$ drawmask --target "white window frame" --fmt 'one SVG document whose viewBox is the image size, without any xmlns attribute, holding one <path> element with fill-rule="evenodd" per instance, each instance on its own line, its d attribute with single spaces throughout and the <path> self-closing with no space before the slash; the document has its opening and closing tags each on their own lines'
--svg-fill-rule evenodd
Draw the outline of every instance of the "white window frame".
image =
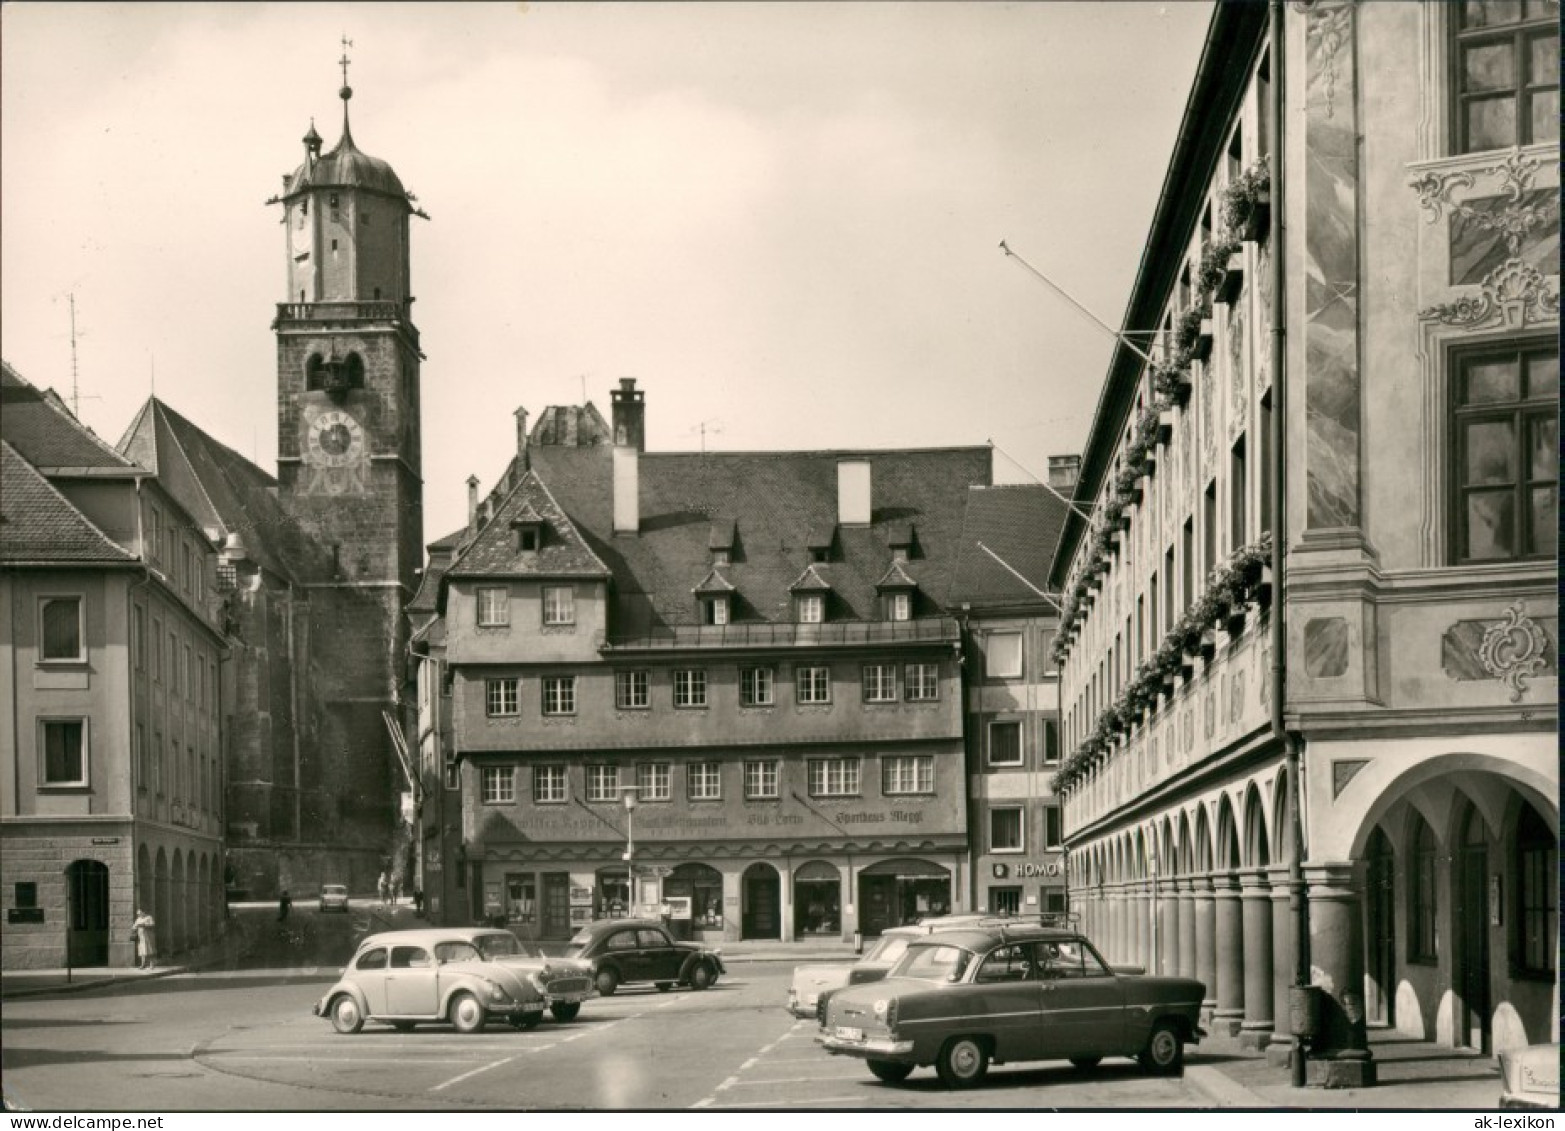
<svg viewBox="0 0 1565 1131">
<path fill-rule="evenodd" d="M 911 621 L 912 594 L 906 591 L 895 591 L 887 594 L 887 619 L 891 621 Z"/>
<path fill-rule="evenodd" d="M 929 795 L 934 794 L 934 761 L 931 755 L 893 755 L 882 757 L 882 794 L 888 796 Z"/>
<path fill-rule="evenodd" d="M 824 622 L 825 597 L 823 593 L 802 593 L 796 595 L 796 618 L 798 623 L 805 624 L 818 624 Z"/>
<path fill-rule="evenodd" d="M 740 707 L 769 707 L 775 705 L 775 670 L 768 666 L 740 668 Z"/>
<path fill-rule="evenodd" d="M 832 702 L 831 674 L 829 665 L 800 665 L 795 672 L 796 699 L 798 703 L 808 705 L 826 705 Z"/>
<path fill-rule="evenodd" d="M 40 789 L 58 789 L 89 788 L 91 783 L 90 762 L 90 719 L 85 716 L 48 716 L 38 718 L 37 742 L 38 762 L 38 781 Z M 76 778 L 55 780 L 49 777 L 48 735 L 52 727 L 79 726 L 79 746 L 77 754 L 79 761 L 79 773 Z"/>
<path fill-rule="evenodd" d="M 896 667 L 895 663 L 877 663 L 863 665 L 862 684 L 863 698 L 866 703 L 895 703 L 898 699 L 897 690 Z"/>
<path fill-rule="evenodd" d="M 59 593 L 40 595 L 37 608 L 38 643 L 37 650 L 37 661 L 40 665 L 61 664 L 79 664 L 87 661 L 87 646 L 85 628 L 85 598 L 84 594 Z M 45 654 L 47 641 L 45 621 L 46 608 L 57 603 L 75 603 L 76 619 L 76 653 L 68 656 L 49 656 Z"/>
<path fill-rule="evenodd" d="M 645 670 L 623 670 L 615 672 L 616 700 L 616 708 L 623 710 L 641 710 L 650 709 L 650 686 L 649 673 Z"/>
<path fill-rule="evenodd" d="M 586 801 L 594 803 L 619 803 L 622 794 L 618 764 L 588 764 L 586 768 Z"/>
<path fill-rule="evenodd" d="M 999 631 L 986 633 L 984 639 L 985 677 L 989 679 L 1015 679 L 1022 677 L 1024 664 L 1023 655 L 1023 634 L 1019 631 Z M 1000 641 L 1014 641 L 1014 665 L 1002 665 L 997 654 L 997 646 Z"/>
<path fill-rule="evenodd" d="M 702 598 L 704 618 L 703 623 L 709 626 L 725 626 L 729 623 L 730 615 L 729 597 L 725 595 Z"/>
<path fill-rule="evenodd" d="M 576 675 L 559 675 L 542 677 L 542 691 L 540 699 L 543 715 L 550 717 L 572 716 L 576 714 Z"/>
<path fill-rule="evenodd" d="M 988 815 L 988 849 L 991 854 L 1023 854 L 1026 850 L 1026 812 L 1023 806 L 998 806 L 990 809 Z M 995 832 L 995 819 L 1002 814 L 1016 814 L 1017 842 L 1014 846 L 1001 846 L 996 843 Z"/>
<path fill-rule="evenodd" d="M 480 795 L 482 804 L 515 804 L 515 765 L 481 767 L 480 782 Z"/>
<path fill-rule="evenodd" d="M 721 763 L 712 760 L 687 763 L 687 798 L 692 801 L 704 801 L 721 800 Z"/>
<path fill-rule="evenodd" d="M 807 765 L 809 795 L 813 798 L 849 798 L 861 796 L 861 758 L 854 756 L 829 758 L 809 759 Z"/>
<path fill-rule="evenodd" d="M 574 598 L 574 588 L 570 586 L 544 586 L 542 594 L 542 623 L 546 626 L 569 626 L 575 624 Z"/>
<path fill-rule="evenodd" d="M 533 798 L 534 804 L 565 804 L 569 798 L 569 780 L 568 767 L 562 764 L 535 765 L 532 769 Z"/>
<path fill-rule="evenodd" d="M 986 741 L 986 765 L 994 767 L 1018 768 L 1025 764 L 1025 739 L 1024 728 L 1021 720 L 1011 719 L 990 720 L 987 728 Z M 995 737 L 996 728 L 1014 728 L 1017 738 L 1015 759 L 998 760 L 995 755 L 996 750 Z"/>
<path fill-rule="evenodd" d="M 491 718 L 514 717 L 520 714 L 520 701 L 521 679 L 517 677 L 496 677 L 485 680 L 485 704 L 486 716 Z"/>
<path fill-rule="evenodd" d="M 746 800 L 774 800 L 780 798 L 780 773 L 778 759 L 766 759 L 764 760 L 747 760 L 744 764 L 744 795 Z"/>
<path fill-rule="evenodd" d="M 476 588 L 475 597 L 475 619 L 477 627 L 505 627 L 510 625 L 509 590 L 505 587 L 481 587 Z"/>
<path fill-rule="evenodd" d="M 708 706 L 707 677 L 705 669 L 678 669 L 673 672 L 673 704 L 676 709 L 703 709 Z"/>
<path fill-rule="evenodd" d="M 907 663 L 904 667 L 904 696 L 907 702 L 932 702 L 939 700 L 939 665 L 935 663 Z"/>
<path fill-rule="evenodd" d="M 672 800 L 671 772 L 671 762 L 652 762 L 636 764 L 636 782 L 637 796 L 641 802 L 664 802 Z"/>
</svg>

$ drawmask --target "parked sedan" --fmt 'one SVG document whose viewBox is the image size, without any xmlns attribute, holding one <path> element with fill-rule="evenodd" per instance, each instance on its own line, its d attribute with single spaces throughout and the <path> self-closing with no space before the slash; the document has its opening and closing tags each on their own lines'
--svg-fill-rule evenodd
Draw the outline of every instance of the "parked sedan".
<svg viewBox="0 0 1565 1131">
<path fill-rule="evenodd" d="M 660 991 L 666 991 L 677 985 L 686 986 L 693 990 L 706 990 L 726 971 L 719 950 L 707 948 L 698 944 L 674 940 L 660 921 L 651 919 L 618 919 L 593 922 L 582 928 L 570 941 L 564 953 L 569 957 L 591 963 L 596 991 L 603 996 L 612 995 L 622 984 L 651 983 Z"/>
<path fill-rule="evenodd" d="M 975 913 L 928 919 L 918 924 L 890 928 L 883 932 L 869 950 L 852 963 L 817 963 L 801 965 L 794 970 L 786 1007 L 790 1013 L 799 1018 L 816 1018 L 819 1000 L 842 986 L 860 984 L 881 980 L 905 952 L 910 942 L 938 930 L 975 925 L 987 917 Z"/>
<path fill-rule="evenodd" d="M 1205 985 L 1193 979 L 1131 975 L 1114 972 L 1080 934 L 1057 927 L 998 925 L 936 933 L 914 942 L 883 982 L 841 989 L 830 996 L 817 1040 L 829 1053 L 861 1058 L 876 1077 L 895 1084 L 919 1067 L 933 1065 L 948 1088 L 970 1087 L 983 1079 L 991 1063 L 1062 1059 L 1088 1070 L 1106 1056 L 1134 1056 L 1148 1071 L 1170 1075 L 1182 1070 L 1184 1046 L 1205 1036 L 1198 1023 Z"/>
<path fill-rule="evenodd" d="M 314 1014 L 328 1018 L 339 1033 L 356 1034 L 366 1021 L 384 1022 L 406 1032 L 418 1023 L 447 1021 L 461 1033 L 480 1031 L 490 1018 L 503 1018 L 517 1028 L 536 1028 L 548 1008 L 560 1021 L 575 1018 L 583 1001 L 593 996 L 590 965 L 570 960 L 528 956 L 514 935 L 502 930 L 450 928 L 386 932 L 366 937 L 339 979 L 315 1004 Z"/>
</svg>

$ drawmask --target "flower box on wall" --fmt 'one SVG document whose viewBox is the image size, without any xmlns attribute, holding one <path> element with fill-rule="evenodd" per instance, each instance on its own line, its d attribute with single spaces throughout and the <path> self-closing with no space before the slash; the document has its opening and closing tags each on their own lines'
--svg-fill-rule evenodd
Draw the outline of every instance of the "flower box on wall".
<svg viewBox="0 0 1565 1131">
<path fill-rule="evenodd" d="M 1242 251 L 1236 251 L 1229 256 L 1221 281 L 1216 289 L 1215 296 L 1217 301 L 1231 305 L 1237 300 L 1243 289 L 1244 271 Z"/>
<path fill-rule="evenodd" d="M 1163 409 L 1159 414 L 1156 435 L 1158 444 L 1167 444 L 1171 439 L 1174 425 L 1175 415 L 1172 409 Z"/>
<path fill-rule="evenodd" d="M 1193 384 L 1187 372 L 1179 371 L 1173 377 L 1168 385 L 1169 395 L 1173 404 L 1179 407 L 1183 407 L 1188 404 L 1193 392 Z"/>
<path fill-rule="evenodd" d="M 1237 637 L 1243 633 L 1247 619 L 1243 609 L 1236 609 L 1230 613 L 1226 620 L 1226 630 L 1230 637 Z"/>
<path fill-rule="evenodd" d="M 1215 630 L 1209 629 L 1202 634 L 1198 647 L 1202 658 L 1210 662 L 1216 653 L 1216 639 Z"/>
<path fill-rule="evenodd" d="M 1270 607 L 1273 591 L 1272 571 L 1269 566 L 1262 566 L 1258 576 L 1252 583 L 1252 593 L 1257 603 L 1263 607 Z"/>
<path fill-rule="evenodd" d="M 1200 329 L 1191 350 L 1192 357 L 1198 361 L 1205 362 L 1209 360 L 1213 349 L 1214 327 L 1212 319 L 1203 317 L 1200 324 Z"/>
<path fill-rule="evenodd" d="M 1255 197 L 1239 228 L 1239 237 L 1246 242 L 1257 243 L 1264 242 L 1270 235 L 1270 195 L 1268 187 L 1258 189 Z"/>
</svg>

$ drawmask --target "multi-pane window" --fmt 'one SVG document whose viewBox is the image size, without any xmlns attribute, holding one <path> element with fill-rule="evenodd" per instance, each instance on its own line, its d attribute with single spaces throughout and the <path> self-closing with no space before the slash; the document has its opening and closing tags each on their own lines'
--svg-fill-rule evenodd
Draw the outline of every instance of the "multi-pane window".
<svg viewBox="0 0 1565 1131">
<path fill-rule="evenodd" d="M 986 634 L 984 639 L 985 675 L 989 678 L 1019 678 L 1022 673 L 1022 637 L 1020 632 L 995 632 Z"/>
<path fill-rule="evenodd" d="M 1056 805 L 1048 805 L 1042 810 L 1043 822 L 1043 847 L 1048 850 L 1058 850 L 1063 846 L 1062 813 L 1061 808 Z"/>
<path fill-rule="evenodd" d="M 1454 460 L 1454 557 L 1457 563 L 1528 558 L 1555 558 L 1558 516 L 1557 418 L 1559 390 L 1559 350 L 1552 345 L 1457 356 L 1453 387 Z"/>
<path fill-rule="evenodd" d="M 563 765 L 538 765 L 533 767 L 532 775 L 533 783 L 533 799 L 535 803 L 564 803 L 567 799 L 567 768 Z"/>
<path fill-rule="evenodd" d="M 934 792 L 933 769 L 933 757 L 926 755 L 890 756 L 882 759 L 882 793 L 888 796 L 914 794 L 930 794 Z"/>
<path fill-rule="evenodd" d="M 570 625 L 575 623 L 574 606 L 574 590 L 568 586 L 546 586 L 543 590 L 543 624 L 548 625 Z"/>
<path fill-rule="evenodd" d="M 1517 969 L 1526 975 L 1552 978 L 1556 969 L 1558 946 L 1558 842 L 1545 821 L 1529 806 L 1524 806 L 1517 831 L 1518 910 L 1513 958 Z"/>
<path fill-rule="evenodd" d="M 576 676 L 563 676 L 545 677 L 542 681 L 542 706 L 543 714 L 552 716 L 576 714 Z"/>
<path fill-rule="evenodd" d="M 824 704 L 831 702 L 830 671 L 828 666 L 800 666 L 796 671 L 796 701 L 802 704 Z"/>
<path fill-rule="evenodd" d="M 996 853 L 1024 851 L 1025 846 L 1024 837 L 1023 810 L 1019 807 L 1003 807 L 991 809 L 989 815 L 989 850 Z"/>
<path fill-rule="evenodd" d="M 717 800 L 721 798 L 720 763 L 715 761 L 691 762 L 687 767 L 688 796 L 692 800 Z"/>
<path fill-rule="evenodd" d="M 904 670 L 904 693 L 907 700 L 911 702 L 938 700 L 938 665 L 934 663 L 908 663 Z"/>
<path fill-rule="evenodd" d="M 810 796 L 818 798 L 859 796 L 860 792 L 860 759 L 856 757 L 814 759 L 808 760 L 808 779 Z"/>
<path fill-rule="evenodd" d="M 798 594 L 795 599 L 796 605 L 796 618 L 799 623 L 813 624 L 823 622 L 825 605 L 823 594 L 817 593 Z"/>
<path fill-rule="evenodd" d="M 895 621 L 907 621 L 911 619 L 912 599 L 912 594 L 907 592 L 894 592 L 886 595 L 885 599 L 886 615 L 888 620 Z"/>
<path fill-rule="evenodd" d="M 705 670 L 699 669 L 675 670 L 673 693 L 674 706 L 680 708 L 703 708 L 707 706 L 707 682 Z"/>
<path fill-rule="evenodd" d="M 989 912 L 994 915 L 1007 916 L 1014 916 L 1020 914 L 1021 907 L 1022 889 L 1017 886 L 1007 888 L 989 888 Z"/>
<path fill-rule="evenodd" d="M 745 707 L 770 706 L 774 704 L 774 674 L 772 669 L 768 667 L 741 668 L 740 675 L 740 705 Z"/>
<path fill-rule="evenodd" d="M 896 666 L 892 664 L 868 664 L 863 666 L 863 697 L 865 702 L 893 702 L 897 700 L 896 677 Z"/>
<path fill-rule="evenodd" d="M 639 763 L 636 768 L 636 779 L 637 795 L 641 801 L 671 801 L 671 764 L 666 762 Z"/>
<path fill-rule="evenodd" d="M 40 610 L 41 632 L 40 659 L 44 661 L 79 661 L 85 658 L 83 645 L 82 618 L 82 601 L 80 597 L 52 597 L 42 600 Z"/>
<path fill-rule="evenodd" d="M 702 607 L 703 623 L 707 625 L 720 626 L 729 624 L 729 598 L 725 596 L 702 598 Z"/>
<path fill-rule="evenodd" d="M 515 780 L 514 766 L 484 766 L 481 770 L 481 801 L 486 804 L 504 804 L 513 803 L 515 799 L 514 778 Z"/>
<path fill-rule="evenodd" d="M 634 671 L 620 671 L 616 673 L 616 706 L 620 709 L 644 709 L 649 707 L 650 703 L 648 671 L 640 670 Z"/>
<path fill-rule="evenodd" d="M 41 720 L 42 775 L 39 783 L 44 786 L 84 786 L 88 784 L 88 769 L 86 739 L 86 722 L 82 719 Z"/>
<path fill-rule="evenodd" d="M 482 627 L 509 625 L 509 607 L 508 590 L 502 587 L 479 587 L 476 592 L 477 612 L 477 624 Z"/>
<path fill-rule="evenodd" d="M 621 795 L 619 776 L 619 767 L 615 765 L 590 765 L 586 766 L 587 796 L 588 802 L 618 802 Z"/>
<path fill-rule="evenodd" d="M 491 717 L 513 716 L 519 714 L 519 693 L 520 679 L 516 677 L 505 677 L 485 680 L 486 714 Z"/>
<path fill-rule="evenodd" d="M 744 763 L 744 790 L 745 798 L 750 800 L 767 799 L 775 799 L 780 796 L 779 777 L 779 763 L 775 760 L 749 760 Z"/>
<path fill-rule="evenodd" d="M 1545 0 L 1466 0 L 1458 6 L 1454 29 L 1455 149 L 1464 153 L 1557 141 L 1559 108 L 1559 5 Z"/>
<path fill-rule="evenodd" d="M 998 721 L 990 723 L 988 730 L 989 741 L 988 762 L 990 766 L 1020 766 L 1023 760 L 1020 721 Z"/>
<path fill-rule="evenodd" d="M 1417 962 L 1433 962 L 1437 960 L 1436 843 L 1432 829 L 1422 817 L 1415 817 L 1417 827 L 1413 836 L 1412 869 L 1410 888 L 1410 915 L 1409 960 Z"/>
</svg>

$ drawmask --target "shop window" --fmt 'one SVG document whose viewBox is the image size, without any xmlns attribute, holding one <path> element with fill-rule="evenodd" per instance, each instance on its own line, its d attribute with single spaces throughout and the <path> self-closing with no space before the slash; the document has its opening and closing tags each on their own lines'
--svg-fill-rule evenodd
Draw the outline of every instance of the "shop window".
<svg viewBox="0 0 1565 1131">
<path fill-rule="evenodd" d="M 1422 817 L 1415 817 L 1416 826 L 1413 833 L 1411 858 L 1412 872 L 1409 895 L 1410 934 L 1408 959 L 1412 962 L 1433 963 L 1438 960 L 1437 939 L 1437 861 L 1436 842 L 1432 829 Z"/>
<path fill-rule="evenodd" d="M 531 926 L 537 922 L 537 891 L 535 874 L 511 874 L 506 877 L 506 916 L 509 923 Z"/>
<path fill-rule="evenodd" d="M 863 697 L 865 702 L 872 703 L 895 702 L 897 698 L 896 681 L 896 666 L 892 664 L 868 664 L 863 666 Z"/>
<path fill-rule="evenodd" d="M 587 781 L 587 801 L 592 802 L 619 802 L 621 794 L 618 766 L 613 765 L 590 765 L 586 767 Z"/>
<path fill-rule="evenodd" d="M 533 799 L 536 804 L 563 803 L 568 800 L 567 779 L 567 768 L 562 765 L 539 765 L 533 767 L 532 773 L 533 783 Z"/>
<path fill-rule="evenodd" d="M 82 623 L 83 601 L 77 596 L 45 598 L 40 605 L 40 660 L 44 662 L 79 662 L 85 659 Z"/>
<path fill-rule="evenodd" d="M 509 804 L 515 802 L 514 779 L 514 766 L 484 766 L 481 775 L 481 799 L 484 804 Z"/>
<path fill-rule="evenodd" d="M 1022 673 L 1022 635 L 1018 632 L 997 632 L 986 634 L 984 638 L 985 674 L 987 678 L 1019 678 Z"/>
<path fill-rule="evenodd" d="M 745 707 L 770 706 L 774 704 L 774 674 L 772 669 L 768 667 L 741 668 L 740 675 L 740 705 Z"/>
<path fill-rule="evenodd" d="M 621 709 L 646 709 L 650 707 L 649 675 L 646 670 L 616 672 L 616 708 Z"/>
<path fill-rule="evenodd" d="M 1022 853 L 1025 848 L 1023 810 L 1019 807 L 1000 807 L 989 810 L 989 851 L 993 853 Z"/>
<path fill-rule="evenodd" d="M 744 763 L 744 781 L 745 799 L 750 800 L 763 800 L 776 799 L 780 796 L 779 779 L 779 764 L 777 760 L 749 760 Z"/>
<path fill-rule="evenodd" d="M 509 624 L 509 606 L 508 591 L 502 587 L 481 587 L 476 590 L 477 620 L 478 626 L 483 627 L 505 626 Z"/>
<path fill-rule="evenodd" d="M 1022 903 L 1022 889 L 1018 887 L 1005 887 L 997 888 L 991 887 L 989 891 L 989 913 L 1002 916 L 1015 916 L 1020 914 Z"/>
<path fill-rule="evenodd" d="M 1516 874 L 1518 905 L 1513 946 L 1513 964 L 1521 976 L 1553 980 L 1557 966 L 1558 938 L 1558 842 L 1545 821 L 1529 805 L 1524 807 L 1517 831 Z"/>
<path fill-rule="evenodd" d="M 1462 154 L 1558 140 L 1559 5 L 1544 0 L 1467 0 L 1456 7 L 1453 29 L 1455 149 Z"/>
<path fill-rule="evenodd" d="M 1558 349 L 1550 346 L 1457 355 L 1453 383 L 1453 564 L 1522 559 L 1553 559 L 1556 555 L 1558 516 L 1558 476 L 1557 420 L 1559 388 Z"/>
<path fill-rule="evenodd" d="M 904 669 L 904 692 L 908 702 L 925 702 L 937 700 L 939 691 L 938 678 L 938 663 L 908 663 Z"/>
<path fill-rule="evenodd" d="M 707 706 L 707 690 L 706 671 L 699 669 L 679 670 L 674 672 L 674 707 L 679 708 L 703 708 Z"/>
<path fill-rule="evenodd" d="M 486 714 L 490 717 L 516 716 L 519 712 L 519 690 L 520 680 L 515 676 L 485 680 L 485 692 Z"/>
<path fill-rule="evenodd" d="M 1019 766 L 1023 763 L 1021 729 L 1021 721 L 996 721 L 989 724 L 988 733 L 989 738 L 988 761 L 989 766 Z"/>
<path fill-rule="evenodd" d="M 575 624 L 574 605 L 574 589 L 568 586 L 546 586 L 543 590 L 543 624 L 550 626 L 566 626 Z"/>
</svg>

